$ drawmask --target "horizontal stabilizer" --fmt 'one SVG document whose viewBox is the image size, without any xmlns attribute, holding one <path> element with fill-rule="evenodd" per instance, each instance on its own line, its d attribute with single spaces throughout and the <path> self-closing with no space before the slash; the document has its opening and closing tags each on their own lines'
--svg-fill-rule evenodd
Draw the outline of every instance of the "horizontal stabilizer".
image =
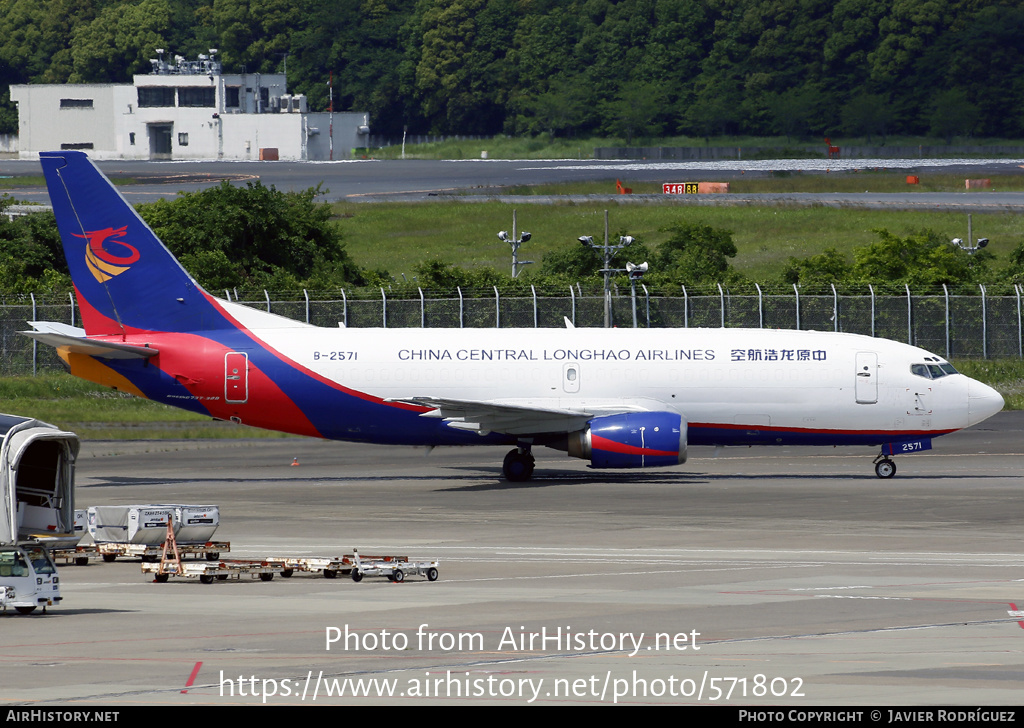
<svg viewBox="0 0 1024 728">
<path fill-rule="evenodd" d="M 19 332 L 24 335 L 46 344 L 56 347 L 66 347 L 70 352 L 110 359 L 122 359 L 149 358 L 159 354 L 159 349 L 118 342 L 87 338 L 83 329 L 56 322 L 28 322 L 35 330 Z"/>
</svg>

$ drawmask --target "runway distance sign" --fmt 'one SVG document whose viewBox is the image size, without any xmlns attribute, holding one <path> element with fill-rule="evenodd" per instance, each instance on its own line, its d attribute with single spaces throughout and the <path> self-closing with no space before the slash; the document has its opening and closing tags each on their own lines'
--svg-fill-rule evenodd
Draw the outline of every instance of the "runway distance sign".
<svg viewBox="0 0 1024 728">
<path fill-rule="evenodd" d="M 698 194 L 699 183 L 693 182 L 686 182 L 684 183 L 663 183 L 663 194 Z"/>
</svg>

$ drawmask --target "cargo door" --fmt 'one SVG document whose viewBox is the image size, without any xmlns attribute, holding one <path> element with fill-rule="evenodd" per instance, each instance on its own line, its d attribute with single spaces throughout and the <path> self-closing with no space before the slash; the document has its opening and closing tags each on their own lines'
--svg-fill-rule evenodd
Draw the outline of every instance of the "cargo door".
<svg viewBox="0 0 1024 728">
<path fill-rule="evenodd" d="M 856 357 L 855 390 L 856 402 L 860 404 L 874 404 L 878 401 L 877 388 L 877 375 L 878 365 L 876 352 L 857 352 Z"/>
<path fill-rule="evenodd" d="M 229 403 L 245 403 L 248 398 L 248 362 L 246 353 L 238 352 L 227 352 L 225 356 L 225 401 Z"/>
</svg>

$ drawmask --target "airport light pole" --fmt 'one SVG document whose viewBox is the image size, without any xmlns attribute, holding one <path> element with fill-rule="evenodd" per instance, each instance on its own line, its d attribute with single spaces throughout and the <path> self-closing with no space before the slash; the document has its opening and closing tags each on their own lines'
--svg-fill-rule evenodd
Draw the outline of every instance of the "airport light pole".
<svg viewBox="0 0 1024 728">
<path fill-rule="evenodd" d="M 517 238 L 516 224 L 516 210 L 513 210 L 513 219 L 512 234 L 510 238 L 507 231 L 501 231 L 497 234 L 499 239 L 510 244 L 512 249 L 512 278 L 517 278 L 520 267 L 535 263 L 533 261 L 518 261 L 518 250 L 521 245 L 531 239 L 531 234 L 524 230 Z"/>
<path fill-rule="evenodd" d="M 955 238 L 950 242 L 973 256 L 977 251 L 986 247 L 989 242 L 989 238 L 979 238 L 972 246 L 971 242 L 972 238 L 972 215 L 968 213 L 968 235 L 966 245 L 962 238 Z"/>
<path fill-rule="evenodd" d="M 592 236 L 581 236 L 577 239 L 581 244 L 596 251 L 603 257 L 603 267 L 599 272 L 604 273 L 604 328 L 611 328 L 611 291 L 610 282 L 612 273 L 624 272 L 626 269 L 615 269 L 611 267 L 611 259 L 618 251 L 632 244 L 635 239 L 631 236 L 620 236 L 618 245 L 609 244 L 608 219 L 608 210 L 604 212 L 604 244 L 595 243 Z"/>
<path fill-rule="evenodd" d="M 629 277 L 631 288 L 631 300 L 632 306 L 633 328 L 638 328 L 636 305 L 636 286 L 643 276 L 648 270 L 648 262 L 637 265 L 627 261 L 626 268 Z"/>
</svg>

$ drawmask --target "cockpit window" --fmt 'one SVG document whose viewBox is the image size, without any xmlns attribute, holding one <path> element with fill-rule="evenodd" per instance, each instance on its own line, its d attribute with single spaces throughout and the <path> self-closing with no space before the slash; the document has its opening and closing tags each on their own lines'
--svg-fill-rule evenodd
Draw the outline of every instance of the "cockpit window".
<svg viewBox="0 0 1024 728">
<path fill-rule="evenodd" d="M 946 363 L 938 364 L 930 364 L 919 363 L 911 365 L 911 373 L 915 375 L 928 379 L 938 379 L 945 376 L 958 373 L 956 369 L 950 364 Z"/>
</svg>

